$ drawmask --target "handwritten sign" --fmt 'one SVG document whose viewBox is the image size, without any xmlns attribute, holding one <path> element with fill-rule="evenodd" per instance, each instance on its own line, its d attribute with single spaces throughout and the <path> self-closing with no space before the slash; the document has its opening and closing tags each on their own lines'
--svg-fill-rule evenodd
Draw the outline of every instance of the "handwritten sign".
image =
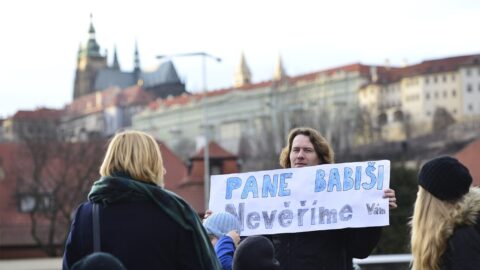
<svg viewBox="0 0 480 270">
<path fill-rule="evenodd" d="M 251 235 L 285 233 L 358 227 L 384 226 L 389 224 L 389 212 L 388 199 L 383 199 L 383 190 L 389 187 L 390 177 L 390 161 L 386 160 L 375 161 L 331 164 L 299 168 L 295 168 L 222 175 L 212 175 L 211 182 L 209 208 L 214 212 L 227 211 L 236 216 L 241 226 L 241 235 L 246 236 Z"/>
</svg>

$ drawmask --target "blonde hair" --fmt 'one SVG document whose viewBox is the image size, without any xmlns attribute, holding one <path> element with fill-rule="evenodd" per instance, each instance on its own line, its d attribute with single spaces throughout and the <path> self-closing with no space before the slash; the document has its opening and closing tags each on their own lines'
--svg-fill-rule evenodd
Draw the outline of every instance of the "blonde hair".
<svg viewBox="0 0 480 270">
<path fill-rule="evenodd" d="M 117 134 L 111 139 L 102 164 L 100 168 L 100 176 L 110 176 L 117 172 L 123 172 L 128 174 L 136 180 L 153 183 L 163 187 L 164 183 L 163 174 L 164 176 L 164 168 L 161 153 L 158 144 L 152 136 L 143 132 L 130 130 L 122 132 Z"/>
<path fill-rule="evenodd" d="M 322 164 L 330 164 L 334 162 L 334 154 L 333 150 L 331 146 L 323 136 L 316 130 L 312 128 L 306 127 L 299 127 L 301 128 L 296 128 L 290 131 L 287 141 L 287 146 L 282 149 L 279 160 L 279 163 L 282 168 L 291 168 L 290 155 L 294 138 L 298 135 L 302 135 L 307 136 L 314 147 L 316 153 Z"/>
<path fill-rule="evenodd" d="M 419 185 L 419 189 L 415 203 L 414 208 L 413 216 L 410 222 L 411 230 L 411 246 L 413 258 L 412 269 L 420 270 L 436 270 L 440 269 L 441 262 L 441 258 L 446 249 L 448 238 L 453 233 L 454 223 L 453 213 L 457 213 L 458 203 L 450 201 L 443 201 L 435 197 Z"/>
</svg>

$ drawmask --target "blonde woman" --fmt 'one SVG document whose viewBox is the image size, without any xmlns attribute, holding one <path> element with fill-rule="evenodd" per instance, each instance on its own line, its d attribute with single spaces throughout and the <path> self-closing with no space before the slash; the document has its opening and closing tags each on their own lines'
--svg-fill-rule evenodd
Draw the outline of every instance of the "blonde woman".
<svg viewBox="0 0 480 270">
<path fill-rule="evenodd" d="M 88 197 L 88 201 L 78 207 L 66 244 L 63 262 L 63 269 L 69 269 L 84 257 L 92 253 L 94 248 L 92 208 L 99 206 L 100 234 L 100 251 L 110 253 L 119 259 L 128 270 L 143 269 L 221 269 L 220 265 L 200 220 L 196 213 L 184 200 L 163 188 L 165 171 L 160 151 L 157 142 L 148 134 L 136 131 L 125 131 L 114 136 L 110 142 L 100 169 L 101 178 L 94 183 Z"/>
<path fill-rule="evenodd" d="M 422 167 L 418 178 L 419 188 L 411 222 L 411 243 L 413 259 L 413 269 L 418 270 L 460 269 L 464 270 L 475 269 L 480 269 L 480 190 L 476 188 L 471 188 L 472 178 L 467 168 L 456 159 L 448 156 L 443 156 L 431 160 Z"/>
</svg>

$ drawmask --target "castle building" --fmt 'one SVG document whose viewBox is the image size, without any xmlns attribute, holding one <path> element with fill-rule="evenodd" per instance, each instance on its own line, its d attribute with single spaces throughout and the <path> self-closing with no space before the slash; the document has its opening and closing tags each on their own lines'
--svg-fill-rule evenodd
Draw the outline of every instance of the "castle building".
<svg viewBox="0 0 480 270">
<path fill-rule="evenodd" d="M 236 73 L 234 86 L 209 92 L 160 100 L 150 103 L 148 109 L 134 116 L 131 122 L 134 128 L 151 132 L 174 149 L 188 141 L 199 141 L 205 133 L 204 118 L 208 119 L 207 131 L 210 137 L 230 152 L 240 155 L 241 151 L 253 152 L 271 148 L 278 154 L 289 130 L 293 127 L 306 125 L 318 128 L 334 146 L 337 152 L 348 151 L 349 148 L 376 142 L 399 142 L 458 125 L 464 125 L 480 120 L 480 55 L 469 55 L 424 61 L 418 64 L 403 66 L 351 64 L 296 76 L 287 76 L 280 57 L 277 62 L 272 80 L 252 83 L 250 70 L 242 52 Z M 258 144 L 259 140 L 265 140 L 262 147 Z M 251 144 L 250 151 L 244 146 Z"/>
<path fill-rule="evenodd" d="M 346 130 L 340 130 L 340 122 L 352 123 L 358 106 L 357 90 L 369 81 L 369 67 L 361 64 L 353 64 L 297 76 L 287 76 L 280 57 L 277 61 L 276 66 L 272 73 L 276 76 L 271 80 L 260 82 L 251 82 L 251 74 L 243 53 L 237 69 L 233 87 L 208 92 L 157 100 L 149 105 L 148 109 L 134 116 L 131 123 L 134 128 L 150 132 L 159 139 L 165 142 L 174 150 L 187 141 L 194 145 L 208 132 L 211 139 L 217 142 L 228 151 L 237 154 L 242 151 L 252 152 L 260 151 L 260 147 L 251 145 L 252 151 L 248 151 L 241 144 L 246 144 L 266 138 L 264 144 L 272 153 L 279 152 L 288 131 L 294 126 L 305 125 L 317 127 L 330 138 L 345 146 L 353 139 L 353 133 Z M 208 127 L 204 126 L 204 117 L 208 118 Z"/>
<path fill-rule="evenodd" d="M 139 51 L 137 43 L 135 43 L 134 60 L 134 67 L 132 71 L 122 71 L 119 63 L 116 46 L 114 47 L 113 60 L 111 65 L 108 64 L 106 53 L 102 54 L 100 50 L 100 46 L 97 42 L 95 28 L 93 24 L 92 15 L 88 32 L 88 39 L 84 45 L 80 45 L 77 56 L 77 63 L 74 84 L 73 99 L 107 89 L 111 87 L 117 87 L 124 89 L 135 85 L 139 85 L 145 90 L 152 93 L 157 98 L 165 98 L 169 96 L 177 96 L 186 93 L 185 88 L 185 84 L 181 81 L 173 64 L 171 61 L 165 61 L 152 71 L 143 71 L 140 65 Z"/>
<path fill-rule="evenodd" d="M 80 45 L 78 53 L 73 95 L 73 101 L 66 106 L 64 115 L 62 119 L 62 131 L 70 141 L 83 141 L 93 137 L 109 137 L 117 131 L 131 126 L 131 119 L 134 114 L 144 109 L 148 103 L 158 99 L 188 94 L 185 89 L 185 85 L 180 79 L 171 60 L 159 63 L 157 67 L 149 71 L 141 70 L 138 46 L 135 42 L 134 59 L 134 67 L 132 71 L 122 71 L 118 58 L 116 46 L 114 48 L 112 64 L 108 65 L 107 54 L 103 55 L 97 42 L 95 29 L 91 18 L 88 34 L 88 40 L 84 45 Z"/>
<path fill-rule="evenodd" d="M 374 136 L 362 136 L 374 140 L 401 141 L 444 129 L 456 123 L 464 124 L 480 120 L 480 54 L 460 56 L 429 60 L 409 66 L 392 68 L 380 67 L 373 67 L 372 78 L 369 83 L 362 86 L 359 90 L 359 101 L 364 113 L 364 125 L 363 132 L 370 133 Z"/>
</svg>

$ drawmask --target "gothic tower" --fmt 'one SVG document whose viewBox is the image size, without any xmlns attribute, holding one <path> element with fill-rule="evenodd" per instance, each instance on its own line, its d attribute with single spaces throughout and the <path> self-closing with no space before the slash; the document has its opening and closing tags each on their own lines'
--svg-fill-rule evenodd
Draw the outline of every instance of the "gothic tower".
<svg viewBox="0 0 480 270">
<path fill-rule="evenodd" d="M 237 67 L 235 74 L 234 86 L 236 87 L 240 87 L 246 84 L 250 84 L 251 82 L 251 75 L 250 70 L 246 62 L 245 57 L 243 52 L 242 51 L 239 65 Z"/>
<path fill-rule="evenodd" d="M 284 68 L 282 59 L 280 53 L 278 56 L 276 66 L 275 64 L 273 79 L 275 81 L 280 81 L 284 80 L 287 76 L 287 75 Z"/>
<path fill-rule="evenodd" d="M 75 99 L 81 96 L 91 93 L 95 91 L 94 86 L 95 78 L 98 71 L 108 67 L 106 55 L 102 56 L 100 52 L 100 47 L 97 42 L 95 36 L 95 31 L 92 20 L 92 15 L 90 15 L 90 19 L 89 36 L 87 43 L 85 46 L 80 45 L 77 57 L 77 65 L 75 77 L 74 88 L 74 93 L 73 98 Z"/>
</svg>

